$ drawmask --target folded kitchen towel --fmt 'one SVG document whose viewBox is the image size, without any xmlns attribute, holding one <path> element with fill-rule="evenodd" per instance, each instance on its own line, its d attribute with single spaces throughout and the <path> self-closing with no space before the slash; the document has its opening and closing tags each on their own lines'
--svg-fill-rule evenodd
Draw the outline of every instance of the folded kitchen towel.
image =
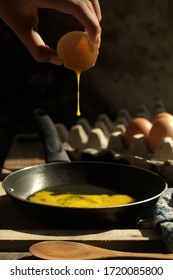
<svg viewBox="0 0 173 280">
<path fill-rule="evenodd" d="M 173 188 L 169 188 L 167 189 L 166 189 L 159 199 L 156 204 L 154 220 L 154 224 L 155 228 L 160 228 L 162 233 L 164 242 L 169 252 L 173 253 Z"/>
</svg>

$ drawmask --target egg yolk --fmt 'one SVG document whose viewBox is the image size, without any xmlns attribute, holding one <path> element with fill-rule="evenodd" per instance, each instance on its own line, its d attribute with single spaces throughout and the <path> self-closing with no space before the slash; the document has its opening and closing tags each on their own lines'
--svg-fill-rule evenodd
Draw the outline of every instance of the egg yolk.
<svg viewBox="0 0 173 280">
<path fill-rule="evenodd" d="M 29 200 L 33 202 L 37 202 L 43 204 L 47 204 L 57 206 L 66 207 L 70 207 L 91 208 L 108 207 L 122 205 L 132 203 L 136 201 L 133 197 L 125 194 L 116 194 L 112 195 L 102 194 L 98 195 L 82 194 L 70 194 L 72 193 L 58 194 L 57 195 L 53 192 L 47 191 L 40 191 L 29 197 Z"/>
<path fill-rule="evenodd" d="M 76 72 L 77 78 L 77 116 L 80 116 L 81 115 L 80 108 L 80 75 L 81 73 L 80 72 Z"/>
</svg>

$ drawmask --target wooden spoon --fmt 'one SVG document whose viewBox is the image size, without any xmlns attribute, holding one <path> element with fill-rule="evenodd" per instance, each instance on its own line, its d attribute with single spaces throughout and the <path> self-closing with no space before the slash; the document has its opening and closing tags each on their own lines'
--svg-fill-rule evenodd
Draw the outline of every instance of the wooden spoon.
<svg viewBox="0 0 173 280">
<path fill-rule="evenodd" d="M 135 258 L 140 259 L 138 258 L 160 259 L 173 259 L 173 254 L 151 253 L 142 253 L 130 252 L 118 251 L 101 248 L 94 246 L 86 244 L 76 242 L 64 241 L 44 241 L 42 242 L 36 243 L 31 246 L 29 250 L 32 254 L 33 255 L 39 258 L 49 260 L 84 260 L 95 259 L 118 258 L 127 258 L 125 257 Z"/>
</svg>

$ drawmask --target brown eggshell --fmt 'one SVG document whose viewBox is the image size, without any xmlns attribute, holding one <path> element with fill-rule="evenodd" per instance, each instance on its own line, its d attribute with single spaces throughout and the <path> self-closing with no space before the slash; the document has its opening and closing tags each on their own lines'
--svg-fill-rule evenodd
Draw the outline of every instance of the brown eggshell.
<svg viewBox="0 0 173 280">
<path fill-rule="evenodd" d="M 173 119 L 172 119 L 168 117 L 161 117 L 157 119 L 156 119 L 150 131 L 148 138 L 148 143 L 151 151 L 154 152 L 160 143 L 163 138 L 165 137 L 169 137 L 173 138 Z"/>
<path fill-rule="evenodd" d="M 80 73 L 87 70 L 95 65 L 97 59 L 98 53 L 98 45 L 95 43 L 93 43 L 86 32 L 78 31 L 74 31 L 67 33 L 63 36 L 62 36 L 57 45 L 57 50 L 58 54 L 62 61 L 65 67 L 78 72 Z"/>
<path fill-rule="evenodd" d="M 147 140 L 151 127 L 152 127 L 152 123 L 148 120 L 144 118 L 140 117 L 136 117 L 138 118 L 134 118 L 132 121 L 131 120 L 127 126 L 124 136 L 124 141 L 127 148 L 131 147 L 130 146 L 134 135 L 139 134 L 143 134 Z"/>
<path fill-rule="evenodd" d="M 170 119 L 173 120 L 173 115 L 167 112 L 160 112 L 162 113 L 158 113 L 152 120 L 152 123 L 154 123 L 158 118 L 165 117 Z"/>
</svg>

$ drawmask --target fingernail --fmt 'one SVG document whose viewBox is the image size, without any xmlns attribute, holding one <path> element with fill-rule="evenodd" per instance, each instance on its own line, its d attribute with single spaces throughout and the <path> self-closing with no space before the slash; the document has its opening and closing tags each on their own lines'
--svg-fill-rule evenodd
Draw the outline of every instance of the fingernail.
<svg viewBox="0 0 173 280">
<path fill-rule="evenodd" d="M 59 57 L 53 57 L 48 61 L 51 63 L 55 65 L 61 65 L 62 63 L 62 62 Z"/>
</svg>

